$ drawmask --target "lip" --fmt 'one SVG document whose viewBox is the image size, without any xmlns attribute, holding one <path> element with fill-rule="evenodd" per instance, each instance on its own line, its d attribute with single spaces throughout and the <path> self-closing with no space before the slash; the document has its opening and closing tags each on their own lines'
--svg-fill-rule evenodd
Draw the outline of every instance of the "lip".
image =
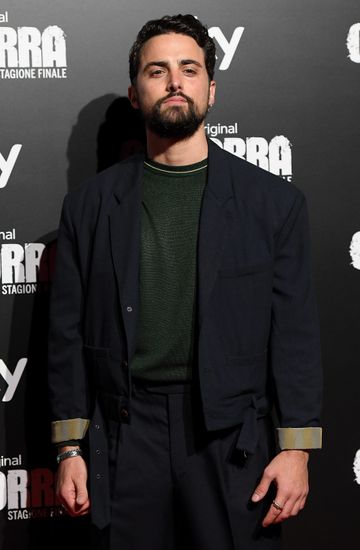
<svg viewBox="0 0 360 550">
<path fill-rule="evenodd" d="M 183 98 L 179 96 L 175 96 L 173 97 L 166 99 L 168 100 L 163 101 L 163 103 L 187 103 L 187 101 Z"/>
</svg>

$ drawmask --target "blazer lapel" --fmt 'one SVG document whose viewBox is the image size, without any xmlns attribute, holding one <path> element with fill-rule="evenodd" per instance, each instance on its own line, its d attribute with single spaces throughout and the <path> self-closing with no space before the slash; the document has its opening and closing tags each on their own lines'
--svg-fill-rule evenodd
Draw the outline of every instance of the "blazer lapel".
<svg viewBox="0 0 360 550">
<path fill-rule="evenodd" d="M 120 306 L 126 334 L 128 347 L 128 355 L 130 359 L 135 351 L 136 337 L 136 330 L 139 308 L 139 278 L 140 256 L 141 222 L 141 207 L 143 172 L 143 156 L 131 161 L 114 191 L 116 203 L 109 216 L 111 249 L 119 296 Z M 228 232 L 228 228 L 231 221 L 231 214 L 226 206 L 233 193 L 230 167 L 226 157 L 221 149 L 209 140 L 209 155 L 208 178 L 203 197 L 199 222 L 198 265 L 199 319 L 200 327 L 206 311 L 206 307 L 216 278 Z"/>
<path fill-rule="evenodd" d="M 121 311 L 127 340 L 128 357 L 131 358 L 135 350 L 136 327 L 139 309 L 139 263 L 140 259 L 141 203 L 143 172 L 143 160 L 141 156 L 130 160 L 128 165 L 114 191 L 116 203 L 109 216 L 111 249 L 117 284 Z"/>
<path fill-rule="evenodd" d="M 206 311 L 206 307 L 216 278 L 228 232 L 228 228 L 231 221 L 230 211 L 225 207 L 232 196 L 232 182 L 230 168 L 226 157 L 220 148 L 209 141 L 208 179 L 205 188 L 200 215 L 198 248 L 199 298 L 199 324 L 201 325 Z"/>
</svg>

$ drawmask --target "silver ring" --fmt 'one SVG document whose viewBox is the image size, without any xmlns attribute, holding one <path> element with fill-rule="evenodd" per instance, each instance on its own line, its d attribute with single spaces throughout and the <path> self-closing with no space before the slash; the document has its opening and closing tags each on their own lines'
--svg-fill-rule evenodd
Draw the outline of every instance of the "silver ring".
<svg viewBox="0 0 360 550">
<path fill-rule="evenodd" d="M 283 510 L 283 506 L 281 506 L 275 499 L 274 501 L 273 499 L 272 504 L 277 510 L 281 512 Z"/>
</svg>

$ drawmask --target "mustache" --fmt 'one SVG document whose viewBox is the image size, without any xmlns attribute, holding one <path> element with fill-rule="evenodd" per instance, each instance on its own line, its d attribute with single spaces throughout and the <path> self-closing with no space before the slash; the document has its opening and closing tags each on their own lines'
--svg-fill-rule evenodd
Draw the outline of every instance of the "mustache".
<svg viewBox="0 0 360 550">
<path fill-rule="evenodd" d="M 189 104 L 193 105 L 195 103 L 194 102 L 190 97 L 185 94 L 181 92 L 171 92 L 166 96 L 157 101 L 157 103 L 159 106 L 165 101 L 173 97 L 181 97 L 185 99 Z"/>
</svg>

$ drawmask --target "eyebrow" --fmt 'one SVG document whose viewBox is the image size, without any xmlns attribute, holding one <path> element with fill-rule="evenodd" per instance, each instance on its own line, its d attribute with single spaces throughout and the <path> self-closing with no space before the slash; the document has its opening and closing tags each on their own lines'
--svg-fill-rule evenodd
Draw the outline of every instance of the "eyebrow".
<svg viewBox="0 0 360 550">
<path fill-rule="evenodd" d="M 144 72 L 149 68 L 153 66 L 168 68 L 169 67 L 169 63 L 165 61 L 159 61 L 161 60 L 157 61 L 152 61 L 147 63 L 144 68 L 143 71 Z M 183 59 L 178 62 L 179 67 L 180 66 L 191 65 L 195 65 L 201 68 L 204 66 L 199 62 L 195 60 L 191 59 Z"/>
</svg>

